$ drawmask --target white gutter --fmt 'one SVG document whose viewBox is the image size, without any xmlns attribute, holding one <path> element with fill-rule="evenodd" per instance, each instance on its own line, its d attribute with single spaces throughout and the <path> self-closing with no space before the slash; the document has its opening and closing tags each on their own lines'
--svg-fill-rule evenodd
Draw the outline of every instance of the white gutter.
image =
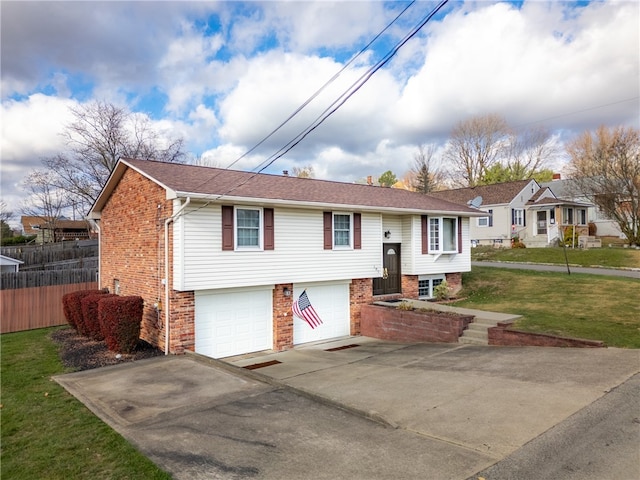
<svg viewBox="0 0 640 480">
<path fill-rule="evenodd" d="M 173 222 L 183 211 L 191 201 L 191 197 L 187 197 L 185 203 L 181 205 L 179 209 L 170 217 L 165 220 L 164 229 L 164 248 L 165 270 L 164 282 L 165 292 L 164 313 L 165 311 L 165 355 L 169 355 L 170 327 L 170 316 L 169 277 L 169 224 Z"/>
</svg>

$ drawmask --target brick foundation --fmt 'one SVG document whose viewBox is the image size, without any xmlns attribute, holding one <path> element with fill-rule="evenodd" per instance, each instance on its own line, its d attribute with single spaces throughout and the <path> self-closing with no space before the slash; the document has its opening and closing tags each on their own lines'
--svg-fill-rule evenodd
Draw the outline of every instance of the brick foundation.
<svg viewBox="0 0 640 480">
<path fill-rule="evenodd" d="M 293 347 L 293 327 L 294 321 L 293 314 L 291 310 L 293 289 L 293 284 L 289 283 L 287 284 L 276 284 L 273 293 L 273 350 L 278 351 L 286 350 Z M 286 287 L 290 293 L 289 297 L 283 294 Z"/>
<path fill-rule="evenodd" d="M 403 342 L 435 342 L 456 343 L 461 334 L 473 320 L 474 316 L 461 316 L 430 312 L 405 311 L 389 307 L 374 305 L 364 305 L 362 309 L 361 335 L 387 340 Z"/>
<path fill-rule="evenodd" d="M 362 308 L 372 302 L 373 280 L 372 278 L 368 278 L 364 279 L 353 279 L 349 287 L 350 301 L 350 335 L 359 335 L 361 331 Z"/>
<path fill-rule="evenodd" d="M 401 283 L 402 297 L 406 298 L 419 299 L 418 286 L 418 275 L 401 275 Z"/>
<path fill-rule="evenodd" d="M 459 293 L 462 288 L 462 273 L 457 272 L 455 273 L 446 273 L 445 278 L 448 285 L 450 296 L 455 296 Z"/>
<path fill-rule="evenodd" d="M 500 346 L 532 346 L 555 347 L 592 348 L 600 348 L 605 347 L 604 342 L 598 341 L 565 337 L 561 337 L 545 334 L 526 332 L 514 330 L 510 330 L 511 322 L 499 322 L 497 326 L 488 329 L 488 337 L 489 345 Z"/>
</svg>

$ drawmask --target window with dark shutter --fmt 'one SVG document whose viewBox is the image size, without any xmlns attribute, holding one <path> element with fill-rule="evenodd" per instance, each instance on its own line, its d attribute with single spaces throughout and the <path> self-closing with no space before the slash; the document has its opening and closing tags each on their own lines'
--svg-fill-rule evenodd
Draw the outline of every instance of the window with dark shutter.
<svg viewBox="0 0 640 480">
<path fill-rule="evenodd" d="M 422 254 L 429 254 L 429 249 L 428 226 L 428 216 L 424 215 L 421 218 L 421 228 L 422 250 Z"/>
<path fill-rule="evenodd" d="M 457 237 L 458 249 L 458 253 L 462 253 L 462 217 L 458 217 L 457 224 Z"/>
<path fill-rule="evenodd" d="M 263 208 L 264 224 L 264 230 L 263 234 L 264 250 L 274 250 L 274 208 Z"/>
<path fill-rule="evenodd" d="M 361 242 L 361 213 L 353 213 L 353 231 L 354 245 L 354 249 L 362 249 Z"/>
<path fill-rule="evenodd" d="M 332 228 L 333 217 L 332 212 L 323 212 L 323 222 L 324 244 L 324 249 L 332 249 L 333 245 Z"/>
<path fill-rule="evenodd" d="M 222 250 L 234 250 L 234 211 L 233 206 L 222 205 Z"/>
</svg>

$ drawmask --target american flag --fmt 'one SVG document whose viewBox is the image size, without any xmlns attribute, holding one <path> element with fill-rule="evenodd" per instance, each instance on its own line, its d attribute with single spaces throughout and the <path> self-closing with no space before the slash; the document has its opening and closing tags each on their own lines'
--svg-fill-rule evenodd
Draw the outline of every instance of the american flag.
<svg viewBox="0 0 640 480">
<path fill-rule="evenodd" d="M 319 316 L 311 304 L 305 291 L 299 296 L 298 300 L 293 303 L 292 308 L 293 313 L 298 317 L 303 320 L 307 322 L 312 329 L 314 329 L 323 323 Z"/>
</svg>

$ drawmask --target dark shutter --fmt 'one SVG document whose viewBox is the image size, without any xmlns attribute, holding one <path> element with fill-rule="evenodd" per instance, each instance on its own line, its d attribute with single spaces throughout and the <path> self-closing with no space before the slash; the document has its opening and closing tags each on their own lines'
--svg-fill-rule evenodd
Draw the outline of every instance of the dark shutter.
<svg viewBox="0 0 640 480">
<path fill-rule="evenodd" d="M 526 210 L 523 209 L 522 212 L 523 227 L 526 227 Z"/>
<path fill-rule="evenodd" d="M 264 224 L 264 230 L 263 234 L 264 238 L 264 250 L 274 250 L 274 208 L 263 208 Z"/>
<path fill-rule="evenodd" d="M 511 209 L 511 225 L 515 225 L 515 209 Z"/>
<path fill-rule="evenodd" d="M 428 216 L 422 214 L 421 219 L 421 228 L 422 250 L 422 254 L 429 254 L 429 247 L 428 224 Z"/>
<path fill-rule="evenodd" d="M 354 244 L 354 249 L 362 249 L 361 242 L 361 213 L 355 213 L 353 214 Z"/>
<path fill-rule="evenodd" d="M 488 226 L 491 227 L 493 226 L 493 210 L 491 209 L 488 210 L 489 215 L 488 220 Z"/>
<path fill-rule="evenodd" d="M 323 218 L 324 226 L 323 224 L 324 238 L 324 249 L 332 249 L 333 245 L 332 232 L 332 212 L 323 212 Z"/>
<path fill-rule="evenodd" d="M 234 211 L 232 206 L 222 205 L 222 250 L 234 250 Z"/>
<path fill-rule="evenodd" d="M 458 249 L 458 253 L 462 253 L 462 246 L 463 248 L 462 241 L 462 217 L 458 217 L 457 222 L 457 237 Z"/>
</svg>

